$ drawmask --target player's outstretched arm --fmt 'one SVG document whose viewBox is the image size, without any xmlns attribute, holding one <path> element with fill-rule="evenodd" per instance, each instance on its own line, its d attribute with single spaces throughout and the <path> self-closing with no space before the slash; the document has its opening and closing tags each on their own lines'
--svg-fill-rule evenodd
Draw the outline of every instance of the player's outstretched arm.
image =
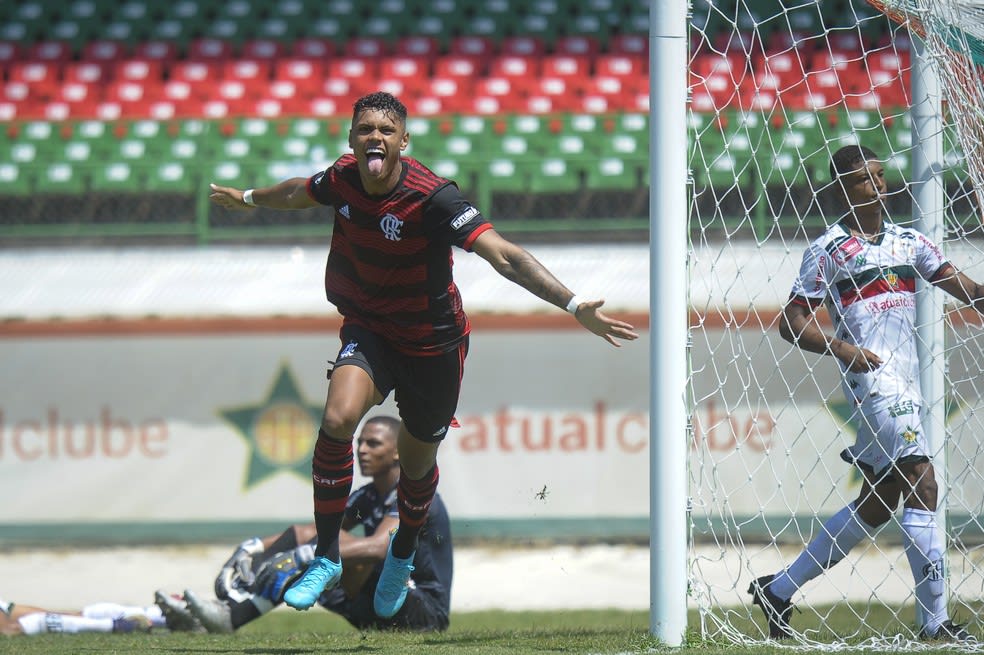
<svg viewBox="0 0 984 655">
<path fill-rule="evenodd" d="M 319 205 L 306 191 L 307 178 L 298 177 L 286 180 L 269 187 L 241 190 L 236 188 L 210 184 L 209 200 L 220 206 L 230 209 L 251 209 L 259 206 L 277 209 L 300 209 L 314 207 Z"/>
<path fill-rule="evenodd" d="M 486 230 L 475 241 L 471 249 L 491 264 L 499 274 L 521 286 L 538 297 L 560 308 L 570 310 L 584 327 L 618 348 L 621 344 L 615 339 L 632 340 L 639 338 L 632 325 L 605 315 L 598 310 L 605 302 L 598 300 L 585 301 L 578 298 L 525 249 L 505 239 L 493 230 Z"/>
<path fill-rule="evenodd" d="M 950 266 L 939 275 L 932 283 L 957 299 L 969 305 L 980 313 L 984 314 L 984 286 L 976 282 L 965 274 Z"/>
</svg>

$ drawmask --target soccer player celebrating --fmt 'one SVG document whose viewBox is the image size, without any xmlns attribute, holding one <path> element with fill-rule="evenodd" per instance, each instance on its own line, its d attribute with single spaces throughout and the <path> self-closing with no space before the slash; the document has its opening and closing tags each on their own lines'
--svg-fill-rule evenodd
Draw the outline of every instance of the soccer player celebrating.
<svg viewBox="0 0 984 655">
<path fill-rule="evenodd" d="M 391 94 L 379 92 L 362 97 L 355 103 L 348 143 L 353 151 L 311 178 L 292 178 L 270 187 L 244 190 L 213 185 L 210 199 L 223 207 L 245 209 L 255 206 L 294 210 L 326 204 L 334 208 L 333 232 L 325 279 L 326 296 L 342 315 L 341 346 L 329 384 L 324 413 L 313 456 L 314 517 L 318 536 L 316 556 L 302 577 L 285 593 L 284 602 L 297 609 L 307 609 L 342 578 L 338 536 L 351 486 L 353 469 L 352 434 L 367 411 L 394 391 L 402 423 L 398 445 L 401 469 L 397 490 L 400 527 L 392 538 L 374 598 L 374 611 L 383 618 L 394 616 L 405 600 L 419 532 L 438 485 L 437 451 L 456 409 L 470 329 L 452 273 L 452 245 L 476 253 L 491 264 L 498 273 L 546 301 L 573 314 L 582 326 L 611 343 L 638 338 L 632 326 L 599 312 L 604 300 L 583 300 L 570 291 L 527 251 L 500 236 L 475 207 L 462 197 L 456 185 L 402 154 L 409 142 L 406 107 Z"/>
<path fill-rule="evenodd" d="M 901 522 L 905 550 L 914 578 L 921 640 L 975 641 L 965 629 L 949 620 L 944 597 L 944 536 L 935 519 L 938 491 L 933 467 L 920 422 L 923 400 L 919 388 L 919 370 L 915 334 L 915 295 L 917 275 L 984 314 L 984 288 L 947 262 L 936 245 L 916 230 L 900 227 L 885 219 L 883 201 L 886 191 L 883 165 L 869 148 L 853 145 L 841 148 L 833 155 L 829 170 L 847 205 L 845 216 L 809 245 L 780 320 L 780 336 L 803 350 L 837 358 L 842 374 L 842 388 L 848 400 L 856 406 L 857 443 L 841 452 L 843 460 L 858 467 L 864 478 L 857 499 L 832 516 L 788 569 L 756 579 L 747 590 L 766 615 L 771 638 L 781 639 L 792 636 L 789 620 L 792 595 L 806 583 L 844 558 L 852 548 L 893 516 L 901 496 L 904 505 Z M 825 334 L 814 314 L 824 303 L 834 325 L 835 334 Z"/>
</svg>

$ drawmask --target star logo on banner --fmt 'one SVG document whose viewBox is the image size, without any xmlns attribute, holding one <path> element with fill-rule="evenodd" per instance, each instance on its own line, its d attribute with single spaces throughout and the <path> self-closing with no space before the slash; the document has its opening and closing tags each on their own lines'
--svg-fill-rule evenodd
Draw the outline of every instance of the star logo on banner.
<svg viewBox="0 0 984 655">
<path fill-rule="evenodd" d="M 307 402 L 302 396 L 288 366 L 282 364 L 265 399 L 256 403 L 235 408 L 219 410 L 219 414 L 236 429 L 238 434 L 246 441 L 250 454 L 246 473 L 245 490 L 282 471 L 294 473 L 306 480 L 310 480 L 313 449 L 321 419 L 322 406 Z"/>
</svg>

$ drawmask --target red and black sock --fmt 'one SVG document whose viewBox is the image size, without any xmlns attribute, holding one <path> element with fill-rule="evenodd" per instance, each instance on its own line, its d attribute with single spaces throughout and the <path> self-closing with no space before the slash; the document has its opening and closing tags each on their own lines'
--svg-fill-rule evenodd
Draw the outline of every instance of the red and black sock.
<svg viewBox="0 0 984 655">
<path fill-rule="evenodd" d="M 402 473 L 397 487 L 398 495 L 398 508 L 400 521 L 399 530 L 392 543 L 392 551 L 394 556 L 403 559 L 407 558 L 415 551 L 419 532 L 426 520 L 428 511 L 437 489 L 439 478 L 439 469 L 436 465 L 419 480 L 412 480 Z"/>
<path fill-rule="evenodd" d="M 351 440 L 341 441 L 331 438 L 324 430 L 320 430 L 314 452 L 312 472 L 314 495 L 314 516 L 318 537 L 318 544 L 315 552 L 315 556 L 324 556 L 336 562 L 340 561 L 338 538 L 353 479 L 353 449 Z"/>
</svg>

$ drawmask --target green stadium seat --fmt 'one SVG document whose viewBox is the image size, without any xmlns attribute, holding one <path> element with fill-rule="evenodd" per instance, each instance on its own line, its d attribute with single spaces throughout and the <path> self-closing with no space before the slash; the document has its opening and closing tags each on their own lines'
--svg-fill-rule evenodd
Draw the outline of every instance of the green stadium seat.
<svg viewBox="0 0 984 655">
<path fill-rule="evenodd" d="M 521 192 L 529 190 L 529 182 L 534 164 L 532 160 L 521 161 L 511 158 L 498 157 L 489 159 L 482 170 L 482 182 L 489 189 L 495 191 Z"/>
<path fill-rule="evenodd" d="M 592 190 L 634 190 L 644 183 L 640 178 L 638 160 L 627 160 L 614 156 L 608 156 L 585 162 L 585 187 Z"/>
<path fill-rule="evenodd" d="M 85 182 L 79 167 L 67 162 L 56 162 L 42 167 L 38 184 L 37 192 L 51 193 L 82 194 L 85 189 Z"/>
<path fill-rule="evenodd" d="M 141 189 L 135 169 L 140 166 L 140 162 L 111 161 L 107 162 L 101 162 L 91 168 L 91 187 L 94 191 L 135 192 Z"/>
<path fill-rule="evenodd" d="M 7 195 L 25 195 L 29 194 L 33 191 L 30 177 L 29 176 L 29 167 L 8 161 L 0 161 L 0 194 Z"/>
<path fill-rule="evenodd" d="M 193 174 L 195 167 L 185 162 L 173 161 L 163 161 L 148 167 L 145 183 L 148 191 L 183 193 L 191 193 L 196 191 L 200 183 L 198 176 Z"/>
<path fill-rule="evenodd" d="M 579 190 L 582 186 L 580 168 L 571 163 L 567 158 L 557 157 L 550 157 L 541 160 L 529 169 L 530 175 L 529 190 L 533 192 L 569 192 Z"/>
</svg>

